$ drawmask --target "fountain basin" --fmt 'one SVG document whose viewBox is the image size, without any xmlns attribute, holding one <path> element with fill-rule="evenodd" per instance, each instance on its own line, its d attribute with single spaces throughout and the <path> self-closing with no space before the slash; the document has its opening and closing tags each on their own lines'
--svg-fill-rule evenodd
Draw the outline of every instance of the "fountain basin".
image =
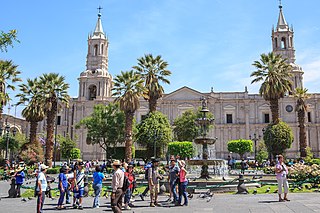
<svg viewBox="0 0 320 213">
<path fill-rule="evenodd" d="M 216 138 L 208 138 L 200 137 L 202 138 L 198 138 L 194 139 L 194 143 L 199 144 L 203 144 L 201 145 L 206 144 L 211 145 L 215 143 L 216 142 Z"/>
</svg>

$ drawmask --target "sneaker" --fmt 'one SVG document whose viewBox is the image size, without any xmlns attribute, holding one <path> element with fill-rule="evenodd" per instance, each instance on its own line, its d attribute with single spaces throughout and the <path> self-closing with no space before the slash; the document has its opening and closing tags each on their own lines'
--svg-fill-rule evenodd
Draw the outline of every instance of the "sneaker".
<svg viewBox="0 0 320 213">
<path fill-rule="evenodd" d="M 93 209 L 98 209 L 100 207 L 98 206 L 94 206 Z"/>
<path fill-rule="evenodd" d="M 150 203 L 150 207 L 155 207 L 155 204 L 154 203 Z"/>
<path fill-rule="evenodd" d="M 144 201 L 144 196 L 141 194 L 139 195 L 142 201 Z"/>
<path fill-rule="evenodd" d="M 124 209 L 127 210 L 131 210 L 131 209 L 127 204 Z"/>
<path fill-rule="evenodd" d="M 83 208 L 80 204 L 78 208 L 79 210 L 83 210 Z"/>
<path fill-rule="evenodd" d="M 73 209 L 77 209 L 78 207 L 75 203 L 73 206 Z"/>
<path fill-rule="evenodd" d="M 129 202 L 128 206 L 133 207 L 134 207 L 134 204 L 130 203 Z"/>
</svg>

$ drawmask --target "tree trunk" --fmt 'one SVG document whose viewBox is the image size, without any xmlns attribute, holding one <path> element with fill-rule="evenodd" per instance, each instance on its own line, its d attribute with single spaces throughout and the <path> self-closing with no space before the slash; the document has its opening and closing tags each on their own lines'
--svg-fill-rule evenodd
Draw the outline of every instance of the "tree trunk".
<svg viewBox="0 0 320 213">
<path fill-rule="evenodd" d="M 47 131 L 46 148 L 45 158 L 46 164 L 50 167 L 52 167 L 53 150 L 54 140 L 54 132 L 56 116 L 56 108 L 53 107 L 52 110 L 47 113 Z"/>
<path fill-rule="evenodd" d="M 157 105 L 157 98 L 153 97 L 150 97 L 149 102 L 149 111 L 152 113 L 156 111 Z"/>
<path fill-rule="evenodd" d="M 134 112 L 126 112 L 125 115 L 126 116 L 125 121 L 125 133 L 126 131 L 125 140 L 125 159 L 127 163 L 131 162 L 132 158 L 132 128 L 133 122 Z"/>
<path fill-rule="evenodd" d="M 274 124 L 278 124 L 279 122 L 279 106 L 278 101 L 280 100 L 276 99 L 271 99 L 270 102 L 270 108 L 272 115 L 272 121 Z"/>
<path fill-rule="evenodd" d="M 300 157 L 306 157 L 307 154 L 306 151 L 307 144 L 305 122 L 305 111 L 303 110 L 299 110 L 298 113 L 299 131 L 299 141 L 300 153 Z"/>
<path fill-rule="evenodd" d="M 37 132 L 38 122 L 31 121 L 30 124 L 30 130 L 29 139 L 29 143 L 32 144 L 36 145 L 37 141 L 36 134 Z"/>
</svg>

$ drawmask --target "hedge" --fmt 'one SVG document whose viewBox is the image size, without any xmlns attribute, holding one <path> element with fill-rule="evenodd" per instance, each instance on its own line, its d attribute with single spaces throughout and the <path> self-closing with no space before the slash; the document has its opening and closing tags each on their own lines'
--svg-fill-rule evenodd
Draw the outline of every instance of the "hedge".
<svg viewBox="0 0 320 213">
<path fill-rule="evenodd" d="M 188 141 L 180 142 L 177 141 L 175 142 L 168 143 L 168 153 L 171 155 L 180 155 L 181 159 L 190 158 L 192 158 L 194 154 L 194 152 L 193 143 Z"/>
</svg>

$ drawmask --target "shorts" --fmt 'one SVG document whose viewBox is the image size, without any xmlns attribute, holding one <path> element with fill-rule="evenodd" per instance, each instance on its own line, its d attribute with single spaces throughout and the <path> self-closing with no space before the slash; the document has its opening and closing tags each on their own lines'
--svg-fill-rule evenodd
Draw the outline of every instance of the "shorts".
<svg viewBox="0 0 320 213">
<path fill-rule="evenodd" d="M 79 198 L 84 196 L 84 188 L 79 188 L 78 192 L 75 188 L 74 190 L 73 193 L 74 191 L 74 196 L 75 198 Z"/>
</svg>

